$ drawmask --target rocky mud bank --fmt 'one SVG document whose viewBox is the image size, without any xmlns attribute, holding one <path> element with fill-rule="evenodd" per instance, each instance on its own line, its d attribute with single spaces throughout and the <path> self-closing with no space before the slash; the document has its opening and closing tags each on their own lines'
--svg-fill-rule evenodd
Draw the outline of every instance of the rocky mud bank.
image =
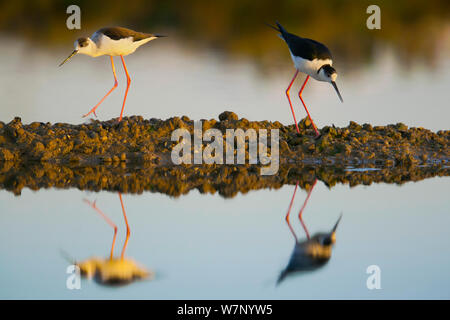
<svg viewBox="0 0 450 320">
<path fill-rule="evenodd" d="M 24 125 L 18 117 L 7 123 L 0 122 L 0 162 L 28 163 L 32 162 L 72 165 L 126 164 L 130 165 L 143 164 L 157 166 L 172 166 L 170 157 L 172 149 L 179 142 L 171 141 L 171 134 L 176 129 L 185 127 L 192 135 L 194 131 L 194 122 L 187 117 L 174 117 L 166 120 L 154 119 L 143 119 L 140 115 L 124 118 L 119 124 L 116 119 L 108 121 L 92 121 L 86 124 L 74 125 L 62 123 L 55 124 L 35 122 Z M 218 119 L 202 120 L 203 131 L 213 128 L 222 131 L 224 142 L 227 129 L 267 129 L 270 134 L 270 129 L 279 129 L 279 144 L 280 164 L 316 164 L 338 165 L 371 164 L 388 167 L 393 166 L 441 165 L 446 166 L 450 157 L 449 143 L 450 139 L 450 130 L 434 132 L 423 128 L 408 127 L 401 123 L 384 126 L 373 126 L 369 124 L 358 124 L 351 121 L 347 127 L 340 128 L 332 126 L 327 126 L 320 129 L 321 137 L 314 140 L 314 131 L 307 117 L 299 122 L 300 134 L 296 132 L 294 125 L 284 126 L 279 122 L 261 121 L 251 121 L 238 117 L 234 112 L 223 112 Z"/>
</svg>

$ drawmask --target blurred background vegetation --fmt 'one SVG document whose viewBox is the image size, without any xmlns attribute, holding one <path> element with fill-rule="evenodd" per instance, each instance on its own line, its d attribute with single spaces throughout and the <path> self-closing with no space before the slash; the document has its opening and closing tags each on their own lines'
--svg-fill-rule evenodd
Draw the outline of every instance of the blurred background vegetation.
<svg viewBox="0 0 450 320">
<path fill-rule="evenodd" d="M 390 47 L 405 67 L 418 60 L 432 67 L 437 58 L 448 55 L 450 35 L 450 0 L 349 1 L 345 0 L 312 1 L 294 0 L 275 1 L 259 0 L 232 0 L 222 1 L 188 0 L 184 1 L 164 0 L 95 1 L 89 0 L 37 0 L 32 1 L 0 1 L 0 35 L 17 37 L 34 45 L 48 46 L 55 45 L 71 45 L 76 37 L 89 35 L 100 27 L 118 25 L 141 31 L 167 34 L 182 46 L 195 50 L 210 50 L 224 58 L 242 58 L 264 67 L 274 66 L 274 61 L 291 62 L 286 58 L 287 48 L 264 23 L 278 20 L 291 32 L 326 43 L 339 61 L 339 65 L 358 65 L 373 62 L 377 48 Z M 73 3 L 81 7 L 81 30 L 70 30 L 66 29 L 67 7 Z M 373 3 L 381 7 L 381 30 L 367 30 L 366 23 L 368 16 L 366 8 Z"/>
</svg>

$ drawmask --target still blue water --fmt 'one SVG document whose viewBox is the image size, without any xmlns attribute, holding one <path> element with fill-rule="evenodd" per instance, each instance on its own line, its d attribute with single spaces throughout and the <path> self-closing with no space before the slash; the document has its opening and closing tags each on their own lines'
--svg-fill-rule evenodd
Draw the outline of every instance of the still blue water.
<svg viewBox="0 0 450 320">
<path fill-rule="evenodd" d="M 286 278 L 280 285 L 276 284 L 279 274 L 287 264 L 294 245 L 294 239 L 284 219 L 295 187 L 287 184 L 278 190 L 258 190 L 226 200 L 218 195 L 202 195 L 195 190 L 178 198 L 147 192 L 141 195 L 124 194 L 123 199 L 131 231 L 126 255 L 157 274 L 154 279 L 134 283 L 120 287 L 105 287 L 93 281 L 82 279 L 80 290 L 69 290 L 66 286 L 68 262 L 61 255 L 61 249 L 79 261 L 94 256 L 107 258 L 114 230 L 82 199 L 97 200 L 97 206 L 118 225 L 115 255 L 119 255 L 125 236 L 125 227 L 118 195 L 110 192 L 90 193 L 77 190 L 41 190 L 36 192 L 25 189 L 19 197 L 5 191 L 0 191 L 0 298 L 52 298 L 75 299 L 86 298 L 163 299 L 268 298 L 272 299 L 347 298 L 379 299 L 402 298 L 450 298 L 450 246 L 449 177 L 407 183 L 403 185 L 381 184 L 352 187 L 340 184 L 330 189 L 318 181 L 302 216 L 310 234 L 330 230 L 341 212 L 343 213 L 331 259 L 323 268 Z M 291 214 L 292 225 L 300 239 L 306 238 L 297 216 L 308 192 L 298 189 Z M 365 284 L 369 275 L 365 272 L 369 265 L 378 265 L 381 271 L 381 289 L 369 290 Z"/>
</svg>

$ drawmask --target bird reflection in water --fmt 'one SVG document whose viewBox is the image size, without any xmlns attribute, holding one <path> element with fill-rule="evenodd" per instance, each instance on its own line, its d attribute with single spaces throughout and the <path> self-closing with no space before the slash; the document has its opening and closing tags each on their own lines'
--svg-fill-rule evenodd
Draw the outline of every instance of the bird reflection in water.
<svg viewBox="0 0 450 320">
<path fill-rule="evenodd" d="M 100 284 L 107 285 L 123 285 L 128 284 L 137 280 L 153 278 L 153 273 L 140 266 L 134 261 L 124 256 L 130 235 L 130 231 L 124 206 L 121 193 L 119 193 L 119 197 L 125 222 L 127 230 L 126 239 L 123 246 L 120 258 L 115 258 L 113 255 L 117 231 L 117 226 L 97 207 L 95 202 L 91 202 L 85 199 L 84 201 L 88 204 L 114 229 L 114 233 L 111 250 L 110 254 L 108 258 L 99 258 L 95 257 L 79 262 L 74 263 L 80 268 L 81 275 L 89 279 L 93 279 Z"/>
<path fill-rule="evenodd" d="M 306 234 L 306 239 L 300 241 L 290 223 L 290 213 L 298 186 L 298 181 L 297 183 L 285 218 L 288 226 L 295 239 L 295 245 L 288 264 L 280 274 L 277 283 L 279 284 L 289 275 L 304 272 L 309 272 L 314 271 L 324 266 L 328 262 L 331 257 L 332 252 L 332 248 L 336 240 L 336 230 L 343 214 L 339 218 L 330 232 L 317 233 L 311 237 L 306 226 L 303 221 L 302 215 L 305 208 L 318 179 L 316 179 L 308 192 L 307 196 L 301 209 L 298 216 L 300 222 Z"/>
</svg>

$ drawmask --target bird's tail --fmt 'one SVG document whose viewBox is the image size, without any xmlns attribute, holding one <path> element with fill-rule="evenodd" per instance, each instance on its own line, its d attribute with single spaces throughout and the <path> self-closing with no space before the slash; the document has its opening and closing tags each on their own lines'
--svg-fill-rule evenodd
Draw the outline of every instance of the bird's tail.
<svg viewBox="0 0 450 320">
<path fill-rule="evenodd" d="M 277 32 L 281 32 L 281 30 L 279 28 L 268 23 L 265 23 L 265 25 L 277 31 Z"/>
<path fill-rule="evenodd" d="M 279 35 L 283 40 L 284 38 L 284 36 L 287 32 L 285 28 L 277 21 L 276 22 L 276 26 L 270 25 L 272 24 L 265 23 L 266 25 L 280 33 L 280 35 Z"/>
<path fill-rule="evenodd" d="M 276 23 L 276 24 L 282 34 L 283 34 L 287 33 L 286 29 L 282 26 L 281 25 L 277 20 Z"/>
<path fill-rule="evenodd" d="M 145 39 L 145 43 L 149 41 L 151 41 L 159 38 L 166 37 L 167 37 L 166 35 L 158 34 L 153 34 L 147 33 L 145 38 L 144 39 L 140 39 L 144 41 Z"/>
</svg>

